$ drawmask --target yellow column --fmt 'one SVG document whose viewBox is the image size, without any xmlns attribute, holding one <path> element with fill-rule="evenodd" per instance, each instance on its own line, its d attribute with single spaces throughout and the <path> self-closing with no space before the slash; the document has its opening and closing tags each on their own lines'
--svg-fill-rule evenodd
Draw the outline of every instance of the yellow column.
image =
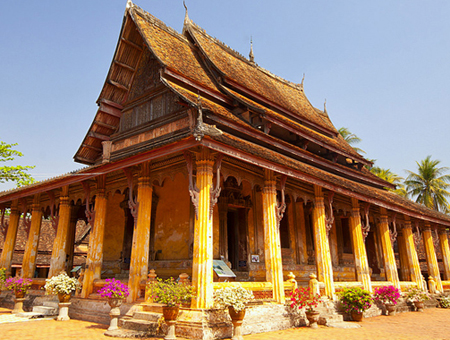
<svg viewBox="0 0 450 340">
<path fill-rule="evenodd" d="M 204 148 L 197 158 L 196 162 L 197 168 L 197 174 L 196 178 L 199 191 L 198 198 L 198 215 L 195 221 L 193 253 L 192 285 L 194 290 L 194 294 L 191 304 L 192 308 L 211 308 L 213 304 L 213 273 L 212 269 L 213 265 L 213 227 L 212 214 L 210 214 L 210 202 L 213 174 L 213 166 L 214 162 L 208 150 Z"/>
<path fill-rule="evenodd" d="M 16 242 L 17 233 L 20 217 L 20 213 L 18 209 L 18 200 L 14 200 L 11 204 L 10 212 L 9 225 L 6 236 L 3 248 L 0 259 L 0 268 L 6 268 L 6 271 L 10 276 L 11 272 L 11 264 L 14 250 Z"/>
<path fill-rule="evenodd" d="M 387 212 L 385 208 L 380 208 L 380 217 L 381 221 L 378 227 L 381 241 L 382 248 L 385 267 L 386 279 L 392 283 L 396 287 L 400 290 L 400 285 L 394 253 L 390 236 Z"/>
<path fill-rule="evenodd" d="M 50 263 L 50 268 L 48 277 L 50 278 L 53 276 L 58 275 L 61 271 L 66 270 L 65 265 L 67 253 L 66 252 L 69 235 L 68 234 L 70 226 L 71 209 L 68 195 L 69 193 L 69 186 L 66 186 L 61 189 L 61 192 L 59 206 L 59 215 L 57 231 L 56 236 L 54 240 L 53 246 L 52 257 Z"/>
<path fill-rule="evenodd" d="M 35 194 L 33 202 L 32 209 L 31 224 L 28 239 L 25 247 L 23 260 L 22 267 L 22 277 L 27 278 L 33 278 L 35 273 L 37 252 L 38 252 L 39 239 L 42 220 L 42 211 L 40 205 L 40 194 Z"/>
<path fill-rule="evenodd" d="M 422 276 L 418 257 L 417 252 L 415 246 L 413 232 L 412 234 L 411 222 L 408 216 L 405 216 L 405 224 L 402 230 L 403 236 L 405 243 L 406 252 L 408 260 L 409 269 L 410 269 L 411 280 L 417 284 L 420 289 L 424 289 L 423 284 Z"/>
<path fill-rule="evenodd" d="M 442 255 L 444 270 L 444 280 L 450 281 L 450 252 L 448 238 L 448 234 L 446 229 L 441 229 L 439 232 L 439 238 L 441 251 Z"/>
<path fill-rule="evenodd" d="M 436 284 L 436 288 L 439 292 L 443 292 L 443 289 L 440 274 L 438 263 L 435 251 L 433 242 L 432 233 L 429 223 L 425 223 L 425 228 L 423 232 L 423 239 L 426 255 L 428 271 L 429 276 L 432 276 Z"/>
<path fill-rule="evenodd" d="M 321 187 L 314 185 L 315 193 L 315 200 L 313 212 L 313 218 L 314 240 L 318 279 L 325 283 L 325 294 L 331 299 L 333 299 L 335 294 L 331 257 L 329 243 L 326 228 L 326 221 L 324 201 L 323 193 Z"/>
<path fill-rule="evenodd" d="M 95 211 L 94 224 L 91 230 L 88 253 L 82 291 L 82 297 L 87 298 L 93 291 L 93 280 L 101 278 L 101 272 L 103 256 L 103 243 L 105 224 L 107 205 L 107 200 L 105 192 L 105 177 L 104 175 L 97 178 L 97 192 L 95 202 Z"/>
<path fill-rule="evenodd" d="M 277 217 L 277 209 L 278 205 L 276 195 L 276 180 L 273 171 L 265 169 L 265 178 L 263 192 L 263 207 L 264 229 L 265 257 L 266 273 L 266 279 L 272 283 L 273 287 L 273 299 L 280 304 L 285 302 L 283 274 L 280 239 Z"/>
<path fill-rule="evenodd" d="M 128 298 L 128 302 L 132 302 L 138 300 L 140 289 L 140 282 L 146 279 L 148 271 L 149 245 L 150 233 L 150 226 L 152 206 L 152 194 L 153 190 L 150 181 L 150 164 L 147 162 L 141 164 L 141 171 L 138 183 L 138 192 L 137 196 L 138 208 L 138 214 L 133 236 L 135 243 L 132 248 L 129 275 L 129 282 L 130 294 Z"/>
<path fill-rule="evenodd" d="M 400 230 L 397 236 L 397 241 L 399 253 L 400 267 L 400 280 L 403 281 L 411 281 L 410 268 L 410 267 L 406 251 L 406 242 L 404 236 L 403 230 Z"/>
<path fill-rule="evenodd" d="M 364 289 L 372 292 L 370 273 L 366 251 L 361 227 L 361 223 L 359 202 L 356 198 L 352 198 L 352 211 L 349 222 L 350 232 L 352 236 L 351 239 L 353 243 L 353 249 L 355 261 L 355 265 L 357 274 L 357 280 L 362 282 Z"/>
</svg>

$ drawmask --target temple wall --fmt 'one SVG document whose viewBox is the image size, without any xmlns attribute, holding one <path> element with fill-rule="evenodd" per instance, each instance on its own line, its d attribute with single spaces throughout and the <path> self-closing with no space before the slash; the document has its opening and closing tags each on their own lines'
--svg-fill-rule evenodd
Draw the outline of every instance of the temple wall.
<svg viewBox="0 0 450 340">
<path fill-rule="evenodd" d="M 189 230 L 190 206 L 191 203 L 188 188 L 188 180 L 182 173 L 177 173 L 174 177 L 173 182 L 170 178 L 166 178 L 162 187 L 154 186 L 154 192 L 158 195 L 159 199 L 155 219 L 155 248 L 158 260 L 173 260 L 188 259 L 189 255 L 189 244 L 188 240 L 190 239 Z"/>
</svg>

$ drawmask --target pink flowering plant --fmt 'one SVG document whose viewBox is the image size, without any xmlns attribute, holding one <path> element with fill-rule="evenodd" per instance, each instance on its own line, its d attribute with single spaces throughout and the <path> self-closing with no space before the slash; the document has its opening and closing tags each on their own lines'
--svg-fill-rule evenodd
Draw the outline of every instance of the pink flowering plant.
<svg viewBox="0 0 450 340">
<path fill-rule="evenodd" d="M 98 291 L 98 295 L 99 293 L 101 297 L 110 298 L 114 298 L 123 299 L 129 296 L 129 290 L 128 286 L 124 284 L 119 280 L 113 278 L 111 279 L 106 279 L 106 284 L 99 290 Z"/>
<path fill-rule="evenodd" d="M 310 288 L 301 288 L 301 287 L 294 290 L 291 294 L 291 302 L 290 304 L 291 308 L 296 308 L 301 309 L 306 307 L 306 312 L 314 312 L 314 308 L 318 306 L 321 296 L 320 294 L 316 294 L 312 296 Z"/>
<path fill-rule="evenodd" d="M 345 312 L 350 313 L 354 312 L 359 313 L 363 312 L 371 307 L 372 302 L 372 298 L 370 292 L 359 287 L 346 287 L 339 293 L 342 305 Z"/>
<path fill-rule="evenodd" d="M 390 286 L 386 286 L 376 287 L 374 290 L 374 296 L 373 296 L 375 301 L 378 301 L 384 304 L 391 304 L 396 305 L 398 301 L 401 296 L 401 294 L 400 290 L 392 285 L 388 285 Z"/>
<path fill-rule="evenodd" d="M 18 277 L 11 277 L 6 280 L 5 287 L 7 289 L 16 292 L 23 292 L 25 295 L 31 287 L 32 283 L 32 280 L 30 279 Z"/>
</svg>

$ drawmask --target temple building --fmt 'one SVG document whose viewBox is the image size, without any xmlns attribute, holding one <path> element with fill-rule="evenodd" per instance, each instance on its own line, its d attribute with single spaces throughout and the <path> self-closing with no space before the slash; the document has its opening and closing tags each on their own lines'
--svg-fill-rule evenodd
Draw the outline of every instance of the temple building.
<svg viewBox="0 0 450 340">
<path fill-rule="evenodd" d="M 42 283 L 43 277 L 36 277 L 37 253 L 44 218 L 56 225 L 47 277 L 73 269 L 76 224 L 81 220 L 90 225 L 81 299 L 97 299 L 96 291 L 107 278 L 118 277 L 127 282 L 131 292 L 128 303 L 144 303 L 144 286 L 151 268 L 162 278 L 177 277 L 182 273 L 188 273 L 195 293 L 190 306 L 195 310 L 212 308 L 214 289 L 236 283 L 223 281 L 213 271 L 213 260 L 224 261 L 242 285 L 253 290 L 256 298 L 283 305 L 286 299 L 288 275 L 291 271 L 299 285 L 307 284 L 311 273 L 316 274 L 325 295 L 334 300 L 338 290 L 350 283 L 372 291 L 373 287 L 389 283 L 401 289 L 411 286 L 425 287 L 424 277 L 433 276 L 438 292 L 450 288 L 450 252 L 448 242 L 450 217 L 403 198 L 388 190 L 395 187 L 366 170 L 372 164 L 346 143 L 332 123 L 326 110 L 315 109 L 306 97 L 303 85 L 289 82 L 258 66 L 252 52 L 248 59 L 209 35 L 186 15 L 183 30 L 179 33 L 129 1 L 111 65 L 97 102 L 98 109 L 74 157 L 76 162 L 86 165 L 84 169 L 34 184 L 0 193 L 2 215 L 9 210 L 8 224 L 1 218 L 5 240 L 0 259 L 0 267 L 11 268 L 20 218 L 26 218 L 29 228 L 21 265 L 23 276 Z M 418 246 L 424 246 L 426 265 L 420 268 Z"/>
</svg>

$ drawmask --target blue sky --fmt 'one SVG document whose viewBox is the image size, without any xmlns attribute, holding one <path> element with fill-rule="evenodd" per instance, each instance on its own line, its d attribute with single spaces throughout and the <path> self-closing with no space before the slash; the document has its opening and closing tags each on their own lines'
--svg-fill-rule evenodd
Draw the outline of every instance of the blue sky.
<svg viewBox="0 0 450 340">
<path fill-rule="evenodd" d="M 209 33 L 244 55 L 248 55 L 252 36 L 256 63 L 273 73 L 298 84 L 305 72 L 305 93 L 315 107 L 322 108 L 326 98 L 328 114 L 336 127 L 346 126 L 364 141 L 358 146 L 366 151 L 366 157 L 377 160 L 375 164 L 405 176 L 404 169 L 416 171 L 416 162 L 429 155 L 441 161 L 443 166 L 450 166 L 449 130 L 450 118 L 448 101 L 450 85 L 450 1 L 374 1 L 232 0 L 222 1 L 186 0 L 190 18 Z M 0 140 L 10 143 L 19 143 L 17 149 L 25 154 L 17 163 L 37 166 L 31 172 L 38 181 L 84 167 L 72 160 L 93 119 L 97 108 L 95 103 L 102 87 L 114 53 L 126 4 L 125 0 L 58 1 L 54 0 L 18 0 L 6 2 L 0 12 L 0 102 Z M 178 31 L 182 29 L 184 10 L 181 0 L 135 0 L 136 4 Z M 0 190 L 7 190 L 15 185 L 0 184 Z"/>
</svg>

